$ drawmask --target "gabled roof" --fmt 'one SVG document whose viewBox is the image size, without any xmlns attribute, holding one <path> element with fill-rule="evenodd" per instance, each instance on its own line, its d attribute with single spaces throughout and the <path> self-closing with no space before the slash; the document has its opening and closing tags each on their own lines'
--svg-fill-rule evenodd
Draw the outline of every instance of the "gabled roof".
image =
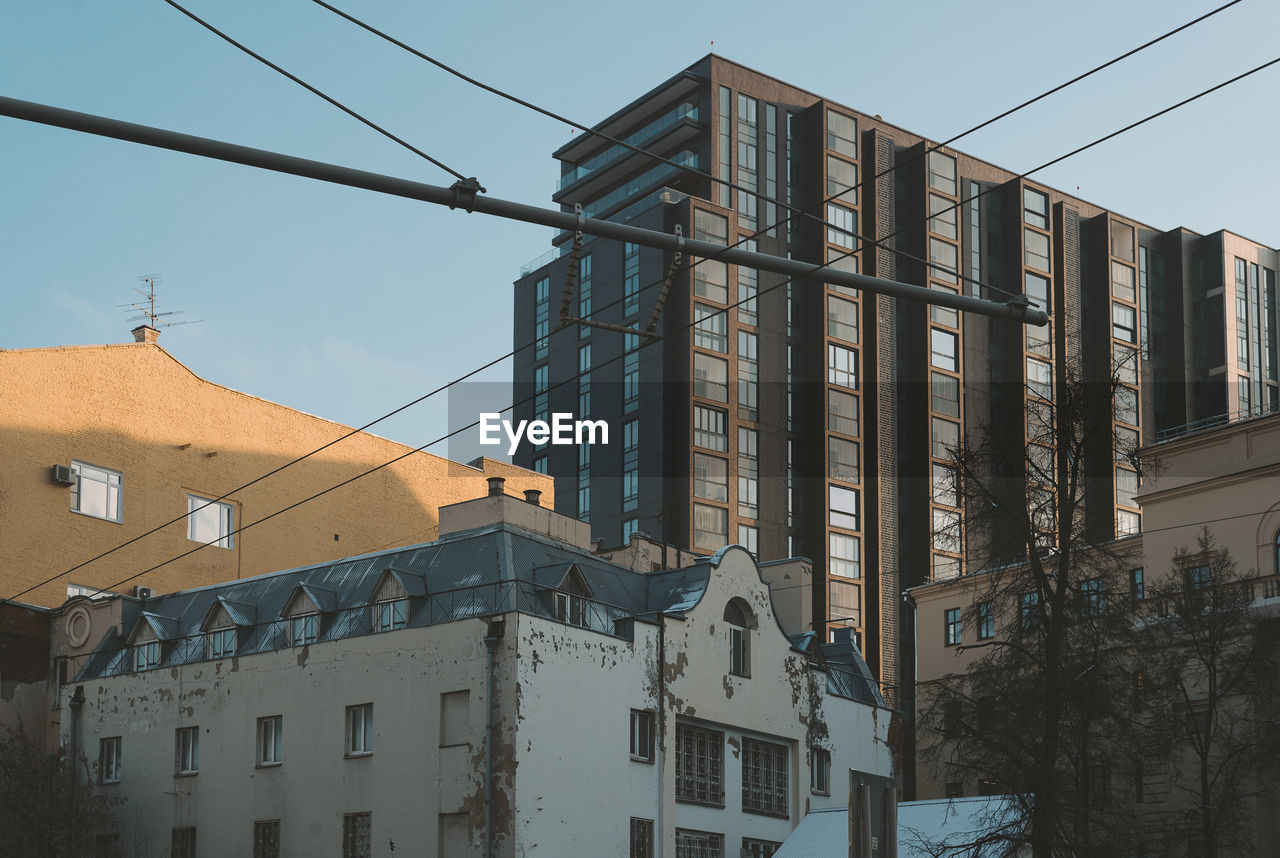
<svg viewBox="0 0 1280 858">
<path fill-rule="evenodd" d="M 218 596 L 210 605 L 201 624 L 201 628 L 205 630 L 210 628 L 209 624 L 217 614 L 219 609 L 225 612 L 235 626 L 242 627 L 252 627 L 256 621 L 256 609 L 253 605 L 234 602 L 223 596 Z"/>
<path fill-rule="evenodd" d="M 420 598 L 427 596 L 427 586 L 425 577 L 421 574 L 408 572 L 393 568 L 387 568 L 382 573 L 370 594 L 368 601 L 372 602 L 383 588 L 384 584 L 388 578 L 394 579 L 400 586 L 407 596 Z"/>
<path fill-rule="evenodd" d="M 556 590 L 570 590 L 579 591 L 588 597 L 595 596 L 576 562 L 569 562 L 537 567 L 533 570 L 533 580 L 538 586 Z"/>
<path fill-rule="evenodd" d="M 171 641 L 179 636 L 179 624 L 177 619 L 151 612 L 142 611 L 128 638 L 130 643 L 136 640 L 139 633 L 143 628 L 148 628 L 155 634 L 156 638 L 162 641 Z"/>
<path fill-rule="evenodd" d="M 282 612 L 290 609 L 300 595 L 305 596 L 320 613 L 332 613 L 338 609 L 338 593 L 331 589 L 323 588 L 307 582 L 301 582 L 295 588 L 286 602 Z"/>
</svg>

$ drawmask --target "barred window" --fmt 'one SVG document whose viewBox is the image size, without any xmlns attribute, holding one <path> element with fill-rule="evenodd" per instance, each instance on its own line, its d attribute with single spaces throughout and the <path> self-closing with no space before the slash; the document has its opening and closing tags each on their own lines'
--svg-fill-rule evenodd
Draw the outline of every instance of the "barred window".
<svg viewBox="0 0 1280 858">
<path fill-rule="evenodd" d="M 343 858 L 371 858 L 371 812 L 344 814 L 343 825 Z"/>
<path fill-rule="evenodd" d="M 676 735 L 676 800 L 724 807 L 724 760 L 723 756 L 724 736 L 723 732 L 685 724 L 677 724 Z M 691 851 L 690 855 L 704 854 Z"/>
<path fill-rule="evenodd" d="M 682 829 L 676 829 L 676 858 L 724 858 L 724 837 L 720 834 Z"/>
<path fill-rule="evenodd" d="M 254 821 L 254 845 L 253 858 L 279 858 L 280 852 L 280 820 L 274 820 Z"/>
<path fill-rule="evenodd" d="M 771 858 L 780 849 L 782 844 L 778 842 L 761 840 L 752 838 L 742 838 L 742 858 Z"/>
<path fill-rule="evenodd" d="M 172 828 L 171 835 L 171 858 L 195 858 L 196 852 L 196 835 L 197 829 L 193 827 Z"/>
<path fill-rule="evenodd" d="M 743 738 L 742 746 L 742 808 L 744 812 L 759 813 L 787 817 L 789 813 L 787 750 L 786 746 Z"/>
<path fill-rule="evenodd" d="M 653 858 L 654 852 L 654 820 L 631 817 L 630 822 L 630 843 L 629 858 Z"/>
</svg>

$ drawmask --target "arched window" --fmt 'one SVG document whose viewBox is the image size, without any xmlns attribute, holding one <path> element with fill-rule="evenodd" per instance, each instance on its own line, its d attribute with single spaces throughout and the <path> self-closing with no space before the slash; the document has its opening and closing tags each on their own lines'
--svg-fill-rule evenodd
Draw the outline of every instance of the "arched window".
<svg viewBox="0 0 1280 858">
<path fill-rule="evenodd" d="M 730 674 L 746 677 L 750 676 L 750 656 L 749 631 L 752 625 L 752 616 L 749 609 L 741 599 L 734 598 L 726 606 L 723 617 L 729 628 L 730 658 Z"/>
</svg>

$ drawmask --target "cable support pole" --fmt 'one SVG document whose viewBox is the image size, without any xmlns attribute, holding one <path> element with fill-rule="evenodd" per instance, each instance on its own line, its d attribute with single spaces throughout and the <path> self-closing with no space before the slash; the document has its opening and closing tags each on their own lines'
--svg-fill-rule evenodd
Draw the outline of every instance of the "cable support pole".
<svg viewBox="0 0 1280 858">
<path fill-rule="evenodd" d="M 1044 327 L 1048 321 L 1048 314 L 1021 301 L 1002 303 L 958 293 L 950 293 L 737 248 L 636 227 L 477 194 L 478 183 L 458 182 L 451 189 L 303 158 L 31 102 L 0 96 L 0 114 L 18 119 L 363 189 L 380 193 L 531 223 L 571 232 L 579 231 L 600 237 L 701 256 L 797 278 L 816 280 L 887 295 Z"/>
</svg>

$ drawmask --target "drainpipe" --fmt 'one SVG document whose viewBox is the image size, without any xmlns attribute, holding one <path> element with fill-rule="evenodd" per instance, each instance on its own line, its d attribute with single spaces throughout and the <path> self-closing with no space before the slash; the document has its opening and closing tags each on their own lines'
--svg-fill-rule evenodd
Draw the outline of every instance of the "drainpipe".
<svg viewBox="0 0 1280 858">
<path fill-rule="evenodd" d="M 75 690 L 74 694 L 69 701 L 69 706 L 71 713 L 69 767 L 71 783 L 71 787 L 75 788 L 77 780 L 76 764 L 79 758 L 80 730 L 80 724 L 81 712 L 85 703 L 85 695 L 83 685 L 78 685 Z"/>
<path fill-rule="evenodd" d="M 666 692 L 665 675 L 665 614 L 658 611 L 658 674 L 657 737 L 656 755 L 659 802 L 657 812 L 656 829 L 654 838 L 657 858 L 663 858 L 665 841 L 664 830 L 665 783 L 665 717 L 664 708 Z M 664 565 L 666 551 L 664 546 Z"/>
<path fill-rule="evenodd" d="M 504 634 L 505 620 L 501 617 L 489 618 L 487 631 L 484 641 L 486 648 L 486 672 L 487 676 L 485 746 L 485 858 L 494 858 L 494 823 L 493 804 L 494 784 L 493 747 L 495 726 L 496 664 L 496 653 Z"/>
</svg>

